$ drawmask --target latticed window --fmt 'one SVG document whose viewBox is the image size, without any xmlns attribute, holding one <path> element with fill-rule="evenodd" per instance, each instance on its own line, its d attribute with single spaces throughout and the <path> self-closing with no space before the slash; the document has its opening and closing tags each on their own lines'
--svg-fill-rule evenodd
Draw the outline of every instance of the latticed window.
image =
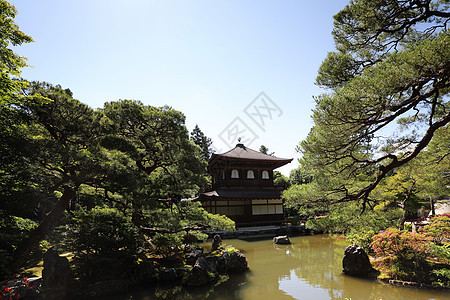
<svg viewBox="0 0 450 300">
<path fill-rule="evenodd" d="M 231 173 L 231 178 L 239 178 L 239 174 L 238 170 L 234 169 L 233 169 Z"/>
</svg>

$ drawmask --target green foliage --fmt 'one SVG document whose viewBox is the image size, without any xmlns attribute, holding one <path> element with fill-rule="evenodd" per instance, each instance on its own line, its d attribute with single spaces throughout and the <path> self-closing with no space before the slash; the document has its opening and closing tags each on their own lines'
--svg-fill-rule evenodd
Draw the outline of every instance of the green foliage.
<svg viewBox="0 0 450 300">
<path fill-rule="evenodd" d="M 391 267 L 392 277 L 402 280 L 407 281 L 421 282 L 422 283 L 431 284 L 433 281 L 432 273 L 433 269 L 433 265 L 425 259 L 425 256 L 418 256 L 410 255 L 406 257 L 405 256 L 395 257 L 391 258 Z"/>
<path fill-rule="evenodd" d="M 433 244 L 433 241 L 438 241 L 434 238 L 436 235 L 436 230 L 432 229 L 428 231 L 422 230 L 418 233 L 412 233 L 408 231 L 404 231 L 394 228 L 389 229 L 374 236 L 371 246 L 376 255 L 386 257 L 383 269 L 388 276 L 402 280 L 415 281 L 443 287 L 448 286 L 449 278 L 448 265 L 450 261 L 450 244 L 439 245 Z M 441 223 L 438 219 L 435 224 Z"/>
<path fill-rule="evenodd" d="M 136 257 L 139 244 L 139 240 L 138 229 L 132 223 L 130 219 L 125 216 L 119 211 L 113 208 L 102 208 L 98 207 L 88 211 L 81 210 L 74 212 L 73 222 L 70 226 L 70 239 L 71 249 L 75 252 L 77 256 L 92 255 L 108 256 L 113 257 L 120 253 L 132 257 Z"/>
<path fill-rule="evenodd" d="M 28 43 L 33 41 L 31 37 L 20 31 L 18 25 L 14 21 L 17 12 L 14 6 L 4 0 L 0 0 L 0 105 L 3 110 L 3 105 L 14 102 L 14 98 L 20 89 L 25 84 L 21 81 L 15 80 L 10 76 L 20 76 L 20 69 L 26 66 L 26 58 L 22 57 L 13 51 L 10 47 L 22 45 L 24 43 Z"/>
<path fill-rule="evenodd" d="M 301 216 L 296 215 L 296 213 L 291 210 L 285 210 L 285 222 L 288 224 L 295 225 L 293 226 L 299 225 L 301 224 L 303 220 L 299 217 Z"/>
<path fill-rule="evenodd" d="M 374 236 L 371 246 L 376 255 L 384 256 L 388 256 L 389 275 L 395 278 L 403 280 L 415 281 L 425 283 L 431 283 L 430 279 L 430 275 L 433 269 L 433 265 L 426 260 L 430 242 L 430 238 L 423 234 L 419 233 L 411 233 L 407 231 L 401 231 L 395 228 L 389 228 L 389 229 Z"/>
<path fill-rule="evenodd" d="M 198 193 L 200 186 L 206 186 L 207 180 L 205 176 L 206 172 L 206 161 L 201 158 L 201 149 L 189 140 L 188 132 L 184 124 L 186 118 L 182 113 L 167 106 L 161 107 L 147 106 L 138 101 L 128 100 L 120 100 L 106 103 L 101 111 L 105 114 L 102 121 L 105 125 L 105 129 L 109 136 L 103 140 L 103 145 L 109 149 L 115 149 L 125 153 L 133 160 L 138 170 L 148 176 L 146 184 L 155 186 L 149 194 L 153 197 L 165 198 L 169 194 L 173 197 L 191 197 Z M 135 208 L 139 210 L 140 203 L 136 203 Z"/>
<path fill-rule="evenodd" d="M 379 199 L 374 191 L 393 171 L 416 160 L 440 131 L 450 122 L 448 95 L 449 88 L 448 73 L 448 62 L 450 58 L 450 38 L 446 28 L 448 5 L 441 1 L 423 1 L 413 2 L 373 0 L 357 0 L 351 2 L 335 16 L 333 35 L 336 42 L 336 51 L 330 52 L 320 68 L 317 82 L 329 91 L 316 97 L 316 105 L 313 111 L 314 126 L 307 137 L 299 146 L 298 150 L 302 152 L 301 167 L 309 171 L 315 180 L 297 192 L 297 201 L 319 203 L 358 202 L 362 210 L 375 204 Z M 419 195 L 421 191 L 409 185 L 426 190 L 426 181 L 418 173 L 411 177 L 410 181 L 397 190 L 391 189 L 392 201 L 396 201 L 407 192 L 399 189 L 411 188 L 411 196 Z M 442 178 L 433 184 L 441 193 L 445 186 L 442 176 L 449 165 L 443 161 L 435 160 L 441 167 L 422 164 L 421 173 L 426 174 L 432 169 L 435 178 Z M 448 148 L 439 147 L 438 153 L 442 160 L 448 159 Z M 439 144 L 445 145 L 443 138 Z M 402 179 L 395 178 L 398 184 Z"/>
<path fill-rule="evenodd" d="M 200 129 L 196 123 L 195 127 L 190 134 L 190 140 L 195 143 L 195 144 L 201 148 L 201 157 L 206 161 L 208 161 L 213 151 L 211 148 L 212 142 L 212 140 L 205 135 Z"/>
<path fill-rule="evenodd" d="M 196 201 L 184 201 L 181 207 L 185 214 L 187 219 L 192 223 L 203 224 L 212 230 L 220 230 L 231 231 L 235 230 L 235 225 L 234 221 L 223 215 L 215 214 L 210 213 L 204 210 L 200 202 Z"/>
<path fill-rule="evenodd" d="M 207 235 L 202 233 L 194 228 L 207 228 L 213 230 L 224 230 L 231 231 L 235 229 L 235 222 L 225 216 L 209 213 L 204 210 L 200 202 L 194 201 L 182 201 L 177 204 L 173 204 L 168 207 L 162 207 L 152 210 L 144 210 L 144 223 L 151 224 L 157 229 L 165 230 L 162 232 L 157 232 L 150 239 L 156 253 L 167 257 L 175 255 L 183 250 L 183 245 L 190 245 L 195 244 L 206 239 Z"/>
<path fill-rule="evenodd" d="M 169 256 L 170 253 L 174 251 L 178 251 L 178 249 L 177 248 L 181 246 L 182 242 L 182 237 L 183 233 L 169 234 L 171 233 L 157 233 L 151 240 L 152 244 L 156 247 L 156 252 L 165 256 Z"/>
<path fill-rule="evenodd" d="M 270 152 L 268 147 L 264 146 L 266 145 L 261 145 L 259 149 L 260 152 L 267 155 L 273 156 L 274 154 L 274 152 Z"/>
<path fill-rule="evenodd" d="M 300 166 L 300 167 L 297 168 L 291 171 L 289 176 L 289 180 L 291 184 L 292 185 L 297 184 L 295 185 L 307 184 L 311 182 L 312 182 L 313 178 L 311 174 Z"/>
<path fill-rule="evenodd" d="M 176 203 L 181 197 L 193 197 L 205 183 L 206 163 L 200 158 L 200 149 L 190 141 L 184 122 L 184 115 L 168 107 L 156 108 L 134 101 L 123 101 L 107 103 L 104 110 L 95 111 L 72 97 L 71 91 L 47 83 L 31 82 L 25 91 L 26 95 L 19 104 L 9 105 L 11 114 L 0 111 L 0 127 L 6 138 L 1 140 L 0 181 L 0 193 L 3 199 L 1 208 L 8 215 L 30 218 L 46 226 L 19 238 L 31 241 L 27 247 L 35 247 L 49 230 L 60 221 L 66 206 L 75 211 L 81 207 L 86 212 L 98 205 L 117 208 L 137 226 L 148 225 L 169 229 L 198 221 L 192 214 L 173 218 L 172 208 L 163 207 L 155 198 L 166 198 L 169 193 Z M 165 218 L 148 218 L 146 225 L 141 218 L 159 210 Z M 31 249 L 21 249 L 19 257 L 23 258 Z M 218 226 L 223 221 L 211 216 Z M 203 214 L 200 220 L 208 220 Z M 43 216 L 46 222 L 41 222 Z M 191 217 L 196 220 L 190 222 Z"/>
<path fill-rule="evenodd" d="M 274 185 L 278 187 L 282 187 L 283 189 L 287 189 L 290 185 L 290 183 L 289 178 L 288 178 L 279 172 L 277 171 L 275 171 L 274 174 Z"/>
<path fill-rule="evenodd" d="M 352 230 L 348 233 L 346 235 L 346 240 L 352 244 L 356 244 L 363 248 L 366 252 L 370 252 L 371 248 L 370 246 L 373 240 L 372 238 L 375 234 L 375 231 L 372 229 L 367 229 L 362 231 L 356 230 Z"/>
<path fill-rule="evenodd" d="M 81 210 L 75 212 L 72 224 L 69 227 L 69 234 L 67 240 L 69 245 L 69 249 L 73 251 L 76 271 L 77 275 L 85 279 L 97 280 L 106 276 L 119 277 L 126 275 L 136 263 L 140 247 L 142 243 L 138 233 L 138 229 L 134 226 L 130 219 L 114 208 L 102 208 L 98 207 L 89 211 Z"/>
<path fill-rule="evenodd" d="M 235 252 L 239 252 L 239 250 L 233 246 L 231 245 L 227 245 L 224 250 L 225 251 L 226 251 L 230 254 Z"/>
<path fill-rule="evenodd" d="M 324 215 L 309 219 L 306 223 L 306 227 L 319 231 L 327 233 L 338 233 L 346 235 L 346 240 L 353 244 L 354 242 L 363 248 L 368 252 L 371 251 L 370 245 L 372 241 L 372 236 L 376 233 L 396 224 L 398 219 L 402 214 L 400 210 L 391 208 L 383 209 L 368 210 L 361 214 L 357 205 L 349 203 L 347 204 L 337 204 L 329 206 Z"/>
<path fill-rule="evenodd" d="M 450 264 L 450 243 L 447 243 L 443 245 L 430 245 L 429 252 L 431 257 L 435 257 L 439 261 L 440 261 L 445 264 Z"/>
<path fill-rule="evenodd" d="M 413 233 L 406 231 L 401 231 L 395 228 L 390 228 L 385 231 L 373 236 L 373 241 L 371 245 L 373 251 L 378 255 L 390 255 L 404 259 L 424 259 L 428 250 L 430 238 L 424 234 L 418 233 Z"/>
<path fill-rule="evenodd" d="M 36 222 L 31 220 L 13 216 L 6 215 L 4 211 L 0 211 L 0 279 L 3 279 L 7 276 L 11 274 L 12 270 L 9 268 L 11 263 L 12 258 L 12 254 L 17 247 L 28 234 L 37 226 Z"/>
<path fill-rule="evenodd" d="M 235 222 L 227 217 L 223 215 L 208 213 L 210 212 L 205 212 L 206 222 L 207 225 L 213 230 L 217 230 L 234 231 L 235 229 Z"/>
<path fill-rule="evenodd" d="M 419 227 L 419 232 L 423 233 L 432 238 L 435 243 L 439 244 L 446 240 L 450 239 L 450 214 L 445 214 L 443 215 L 439 215 L 435 216 L 431 219 L 429 224 L 420 228 Z"/>
<path fill-rule="evenodd" d="M 369 210 L 361 214 L 360 210 L 356 204 L 352 203 L 341 203 L 328 206 L 327 209 L 326 214 L 318 217 L 309 219 L 305 225 L 310 228 L 328 233 L 338 233 L 349 234 L 349 239 L 353 242 L 358 241 L 358 244 L 368 250 L 367 245 L 369 241 L 369 236 L 370 232 L 376 233 L 389 227 L 395 225 L 401 213 L 398 209 L 379 209 Z"/>
<path fill-rule="evenodd" d="M 435 275 L 436 279 L 431 283 L 435 286 L 444 287 L 450 287 L 450 269 L 444 268 L 443 269 L 435 270 L 432 271 L 432 274 Z"/>
<path fill-rule="evenodd" d="M 168 208 L 162 207 L 155 210 L 148 210 L 144 211 L 146 223 L 154 224 L 161 228 L 165 228 L 174 231 L 180 230 L 186 227 L 193 227 L 202 225 L 213 230 L 222 230 L 233 231 L 235 228 L 235 222 L 225 216 L 216 214 L 212 214 L 204 210 L 200 202 L 196 201 L 183 201 L 176 205 L 172 205 Z"/>
<path fill-rule="evenodd" d="M 300 219 L 305 220 L 312 218 L 316 216 L 323 216 L 328 210 L 326 203 L 315 203 L 309 200 L 306 196 L 314 194 L 315 187 L 311 184 L 305 184 L 299 185 L 295 184 L 288 189 L 283 192 L 282 196 L 285 201 L 284 202 L 285 209 L 289 216 L 299 217 Z"/>
</svg>

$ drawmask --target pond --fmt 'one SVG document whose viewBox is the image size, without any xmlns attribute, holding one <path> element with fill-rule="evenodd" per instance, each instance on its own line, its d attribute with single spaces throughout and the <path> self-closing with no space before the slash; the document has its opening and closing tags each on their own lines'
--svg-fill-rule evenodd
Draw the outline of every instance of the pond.
<svg viewBox="0 0 450 300">
<path fill-rule="evenodd" d="M 156 298 L 155 294 L 162 298 L 191 299 L 239 299 L 245 300 L 250 299 L 262 300 L 267 299 L 312 299 L 316 300 L 325 299 L 409 299 L 449 299 L 450 294 L 448 291 L 407 287 L 399 287 L 381 283 L 375 280 L 361 279 L 342 275 L 342 259 L 346 244 L 326 235 L 291 237 L 292 245 L 273 245 L 271 240 L 255 241 L 233 240 L 224 240 L 225 244 L 234 246 L 242 251 L 247 257 L 250 269 L 246 274 L 234 276 L 228 281 L 220 285 L 214 289 L 208 288 L 193 290 L 170 289 L 162 287 L 155 290 L 136 290 L 120 296 L 114 299 L 139 299 L 144 300 Z"/>
</svg>

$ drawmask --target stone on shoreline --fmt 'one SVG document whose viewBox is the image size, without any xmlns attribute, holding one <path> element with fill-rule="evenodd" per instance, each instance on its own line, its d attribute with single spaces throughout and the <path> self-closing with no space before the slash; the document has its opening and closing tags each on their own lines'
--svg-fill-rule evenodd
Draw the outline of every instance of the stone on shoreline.
<svg viewBox="0 0 450 300">
<path fill-rule="evenodd" d="M 373 269 L 368 256 L 364 250 L 364 249 L 355 244 L 346 247 L 344 252 L 345 254 L 343 260 L 343 272 L 348 275 L 359 276 L 365 276 L 372 272 Z"/>
</svg>

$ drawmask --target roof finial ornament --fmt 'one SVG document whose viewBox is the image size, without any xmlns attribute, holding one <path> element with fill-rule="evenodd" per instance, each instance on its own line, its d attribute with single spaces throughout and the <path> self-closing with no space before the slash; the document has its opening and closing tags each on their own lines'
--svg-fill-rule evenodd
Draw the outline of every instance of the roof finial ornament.
<svg viewBox="0 0 450 300">
<path fill-rule="evenodd" d="M 239 144 L 241 141 L 241 137 L 239 137 L 238 140 Z"/>
</svg>

